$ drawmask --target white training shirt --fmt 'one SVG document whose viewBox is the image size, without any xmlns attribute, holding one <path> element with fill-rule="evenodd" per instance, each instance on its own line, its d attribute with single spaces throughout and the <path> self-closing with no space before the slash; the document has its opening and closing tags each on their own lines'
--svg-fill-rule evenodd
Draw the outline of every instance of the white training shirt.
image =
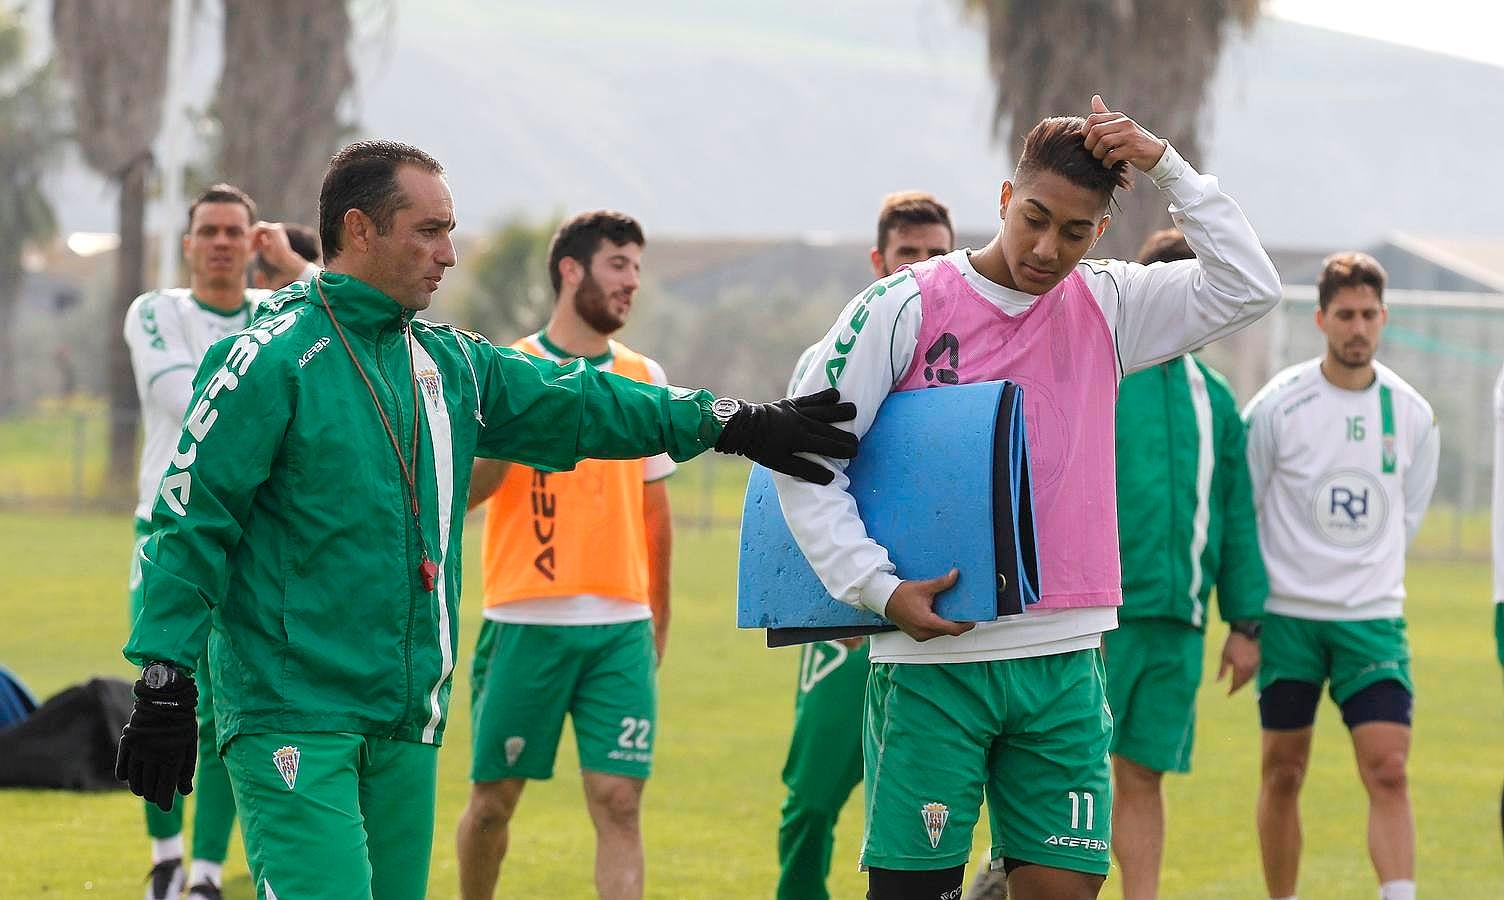
<svg viewBox="0 0 1504 900">
<path fill-rule="evenodd" d="M 1270 582 L 1266 611 L 1306 619 L 1351 621 L 1402 616 L 1406 547 L 1418 529 L 1435 486 L 1440 448 L 1439 434 L 1430 404 L 1412 387 L 1387 367 L 1375 362 L 1375 381 L 1362 391 L 1337 388 L 1322 374 L 1318 357 L 1279 372 L 1250 402 L 1244 414 L 1248 424 L 1247 452 L 1261 546 Z"/>
<path fill-rule="evenodd" d="M 574 596 L 520 600 L 485 608 L 484 615 L 491 620 L 516 624 L 559 625 L 587 625 L 612 624 L 650 619 L 653 613 L 649 605 L 618 598 L 587 594 Z M 673 474 L 678 465 L 665 453 L 645 458 L 644 483 L 659 481 Z M 643 357 L 652 383 L 659 386 L 668 386 L 666 375 L 660 364 L 651 358 Z M 565 363 L 573 358 L 556 355 L 534 339 L 529 351 L 557 363 Z M 600 371 L 613 372 L 615 356 L 613 347 L 612 358 L 595 365 Z"/>
<path fill-rule="evenodd" d="M 1504 603 L 1504 370 L 1501 370 L 1493 395 L 1494 443 L 1494 455 L 1492 501 L 1492 549 L 1494 583 L 1493 594 L 1495 603 Z"/>
<path fill-rule="evenodd" d="M 130 354 L 141 409 L 143 440 L 138 476 L 138 501 L 134 515 L 149 521 L 162 478 L 176 452 L 186 411 L 192 396 L 194 375 L 208 348 L 220 338 L 245 327 L 256 305 L 270 295 L 271 291 L 247 288 L 241 308 L 227 313 L 202 304 L 186 289 L 171 289 L 144 293 L 133 301 L 126 314 L 123 331 Z"/>
<path fill-rule="evenodd" d="M 1148 177 L 1166 196 L 1173 222 L 1182 230 L 1198 259 L 1146 266 L 1117 260 L 1084 260 L 1077 268 L 1103 312 L 1117 346 L 1120 378 L 1240 330 L 1272 309 L 1282 296 L 1278 274 L 1237 204 L 1220 190 L 1215 176 L 1199 174 L 1169 146 Z M 774 479 L 791 532 L 830 594 L 852 605 L 861 604 L 880 614 L 902 578 L 938 577 L 942 572 L 897 573 L 886 551 L 868 536 L 849 491 L 843 461 L 821 460 L 835 469 L 835 481 L 823 487 L 775 474 Z M 1029 612 L 980 625 L 964 635 L 918 642 L 899 631 L 873 635 L 871 658 L 875 662 L 944 663 L 1041 656 L 1098 646 L 1101 634 L 1117 626 L 1115 607 Z M 870 314 L 847 356 L 839 385 L 843 399 L 856 403 L 856 420 L 843 426 L 860 436 L 869 429 L 879 407 L 911 363 L 923 319 L 918 287 L 910 278 L 868 302 L 858 293 L 819 344 L 813 360 L 831 360 L 836 340 L 852 340 L 847 324 L 859 304 L 869 302 Z M 946 255 L 976 291 L 1009 315 L 1018 316 L 1039 299 L 983 279 L 971 266 L 967 249 Z M 807 393 L 830 387 L 824 363 L 807 366 L 793 393 Z"/>
</svg>

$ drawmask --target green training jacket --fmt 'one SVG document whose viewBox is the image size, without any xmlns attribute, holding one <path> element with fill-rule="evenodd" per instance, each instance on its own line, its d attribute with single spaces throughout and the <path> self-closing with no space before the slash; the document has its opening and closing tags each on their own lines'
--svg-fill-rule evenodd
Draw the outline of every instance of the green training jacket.
<svg viewBox="0 0 1504 900">
<path fill-rule="evenodd" d="M 1126 377 L 1120 384 L 1116 422 L 1117 495 L 1124 601 L 1118 613 L 1122 620 L 1169 619 L 1205 630 L 1208 597 L 1215 584 L 1219 612 L 1224 621 L 1262 619 L 1268 585 L 1258 543 L 1250 480 L 1245 454 L 1245 429 L 1229 386 L 1221 375 L 1188 354 Z"/>
<path fill-rule="evenodd" d="M 399 459 L 368 388 L 312 286 L 298 282 L 275 295 L 247 328 L 215 342 L 200 366 L 176 455 L 164 476 L 140 559 L 145 603 L 124 652 L 137 665 L 161 659 L 191 673 L 207 646 L 221 749 L 239 733 L 343 732 L 438 744 L 442 740 L 456 650 L 463 524 L 473 456 L 507 459 L 548 471 L 566 471 L 584 458 L 636 458 L 665 452 L 680 462 L 711 448 L 720 433 L 707 392 L 658 387 L 602 372 L 580 361 L 565 367 L 492 345 L 477 335 L 417 319 L 383 293 L 349 276 L 323 273 L 318 282 L 415 475 L 421 524 L 416 525 Z M 435 591 L 423 590 L 419 570 L 424 548 L 438 567 Z M 409 455 L 416 413 L 417 459 Z"/>
</svg>

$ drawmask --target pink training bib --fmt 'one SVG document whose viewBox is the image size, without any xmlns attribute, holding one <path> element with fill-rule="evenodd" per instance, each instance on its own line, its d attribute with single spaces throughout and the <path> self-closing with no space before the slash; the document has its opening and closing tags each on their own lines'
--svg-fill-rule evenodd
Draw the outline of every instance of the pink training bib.
<svg viewBox="0 0 1504 900">
<path fill-rule="evenodd" d="M 1011 317 L 974 290 L 953 264 L 940 257 L 910 266 L 920 287 L 923 319 L 912 363 L 897 384 L 897 392 L 1007 378 L 1023 387 L 1032 471 L 1042 600 L 1029 609 L 1120 606 L 1122 597 L 1115 486 L 1115 407 L 1118 380 L 1114 343 L 1102 311 L 1077 270 L 1037 300 L 1021 316 Z"/>
</svg>

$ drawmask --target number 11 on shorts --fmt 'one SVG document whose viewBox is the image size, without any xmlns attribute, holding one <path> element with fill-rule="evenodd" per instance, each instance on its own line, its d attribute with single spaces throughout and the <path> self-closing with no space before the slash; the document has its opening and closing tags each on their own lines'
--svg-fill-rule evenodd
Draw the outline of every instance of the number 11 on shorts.
<svg viewBox="0 0 1504 900">
<path fill-rule="evenodd" d="M 1069 791 L 1068 795 L 1071 808 L 1071 830 L 1076 831 L 1081 830 L 1081 816 L 1084 806 L 1085 820 L 1085 830 L 1090 831 L 1094 830 L 1094 796 L 1092 792 L 1085 792 Z"/>
</svg>

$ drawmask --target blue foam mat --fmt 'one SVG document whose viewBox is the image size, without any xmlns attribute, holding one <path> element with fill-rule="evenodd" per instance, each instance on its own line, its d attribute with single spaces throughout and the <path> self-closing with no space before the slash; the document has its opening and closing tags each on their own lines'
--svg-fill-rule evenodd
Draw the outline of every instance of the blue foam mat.
<svg viewBox="0 0 1504 900">
<path fill-rule="evenodd" d="M 1038 598 L 1027 446 L 1020 389 L 1009 382 L 987 382 L 889 395 L 863 440 L 858 458 L 849 466 L 850 489 L 869 535 L 887 549 L 902 578 L 929 578 L 958 567 L 961 576 L 956 587 L 937 598 L 936 613 L 955 621 L 985 621 L 1020 610 Z M 893 627 L 879 616 L 836 600 L 827 593 L 790 534 L 769 471 L 755 466 L 750 477 L 743 512 L 738 578 L 738 626 L 770 628 L 770 643 L 787 643 L 866 633 Z M 994 507 L 1003 509 L 1000 526 L 994 528 Z"/>
</svg>

